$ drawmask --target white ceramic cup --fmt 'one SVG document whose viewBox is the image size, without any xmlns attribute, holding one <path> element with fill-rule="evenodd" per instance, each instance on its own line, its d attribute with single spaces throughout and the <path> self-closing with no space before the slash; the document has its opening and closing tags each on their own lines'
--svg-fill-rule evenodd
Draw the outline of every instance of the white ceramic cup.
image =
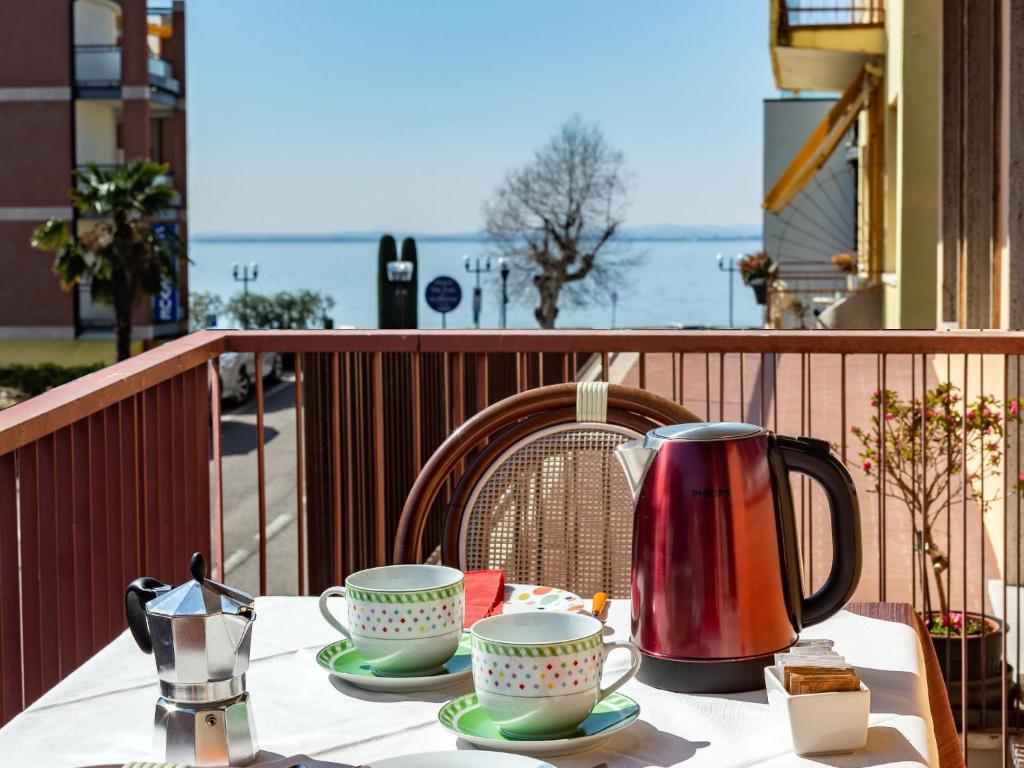
<svg viewBox="0 0 1024 768">
<path fill-rule="evenodd" d="M 463 631 L 465 597 L 463 573 L 455 568 L 429 565 L 393 565 L 359 571 L 346 578 L 344 587 L 330 587 L 320 595 L 319 608 L 325 620 L 352 642 L 357 651 L 366 659 L 374 673 L 382 675 L 419 675 L 437 672 L 456 650 Z M 345 596 L 347 608 L 347 626 L 337 619 L 328 609 L 328 600 L 333 596 Z"/>
<path fill-rule="evenodd" d="M 603 623 L 589 615 L 538 611 L 492 616 L 476 622 L 471 629 L 471 639 L 474 685 L 478 700 L 489 716 L 507 736 L 522 738 L 554 738 L 571 734 L 599 703 L 635 675 L 641 663 L 640 651 L 630 642 L 602 642 Z M 631 667 L 608 687 L 600 686 L 604 662 L 611 650 L 618 648 L 628 650 L 632 657 Z"/>
</svg>

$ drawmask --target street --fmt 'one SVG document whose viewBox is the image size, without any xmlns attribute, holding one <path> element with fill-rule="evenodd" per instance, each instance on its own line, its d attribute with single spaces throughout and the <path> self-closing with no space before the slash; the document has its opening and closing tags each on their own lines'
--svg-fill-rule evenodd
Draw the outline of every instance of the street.
<svg viewBox="0 0 1024 768">
<path fill-rule="evenodd" d="M 264 419 L 268 553 L 267 594 L 297 594 L 296 443 L 293 373 L 286 373 L 283 382 L 266 382 Z M 225 582 L 254 594 L 259 594 L 258 480 L 256 440 L 256 410 L 254 398 L 240 408 L 224 403 L 221 424 L 223 455 L 223 481 L 225 553 Z"/>
</svg>

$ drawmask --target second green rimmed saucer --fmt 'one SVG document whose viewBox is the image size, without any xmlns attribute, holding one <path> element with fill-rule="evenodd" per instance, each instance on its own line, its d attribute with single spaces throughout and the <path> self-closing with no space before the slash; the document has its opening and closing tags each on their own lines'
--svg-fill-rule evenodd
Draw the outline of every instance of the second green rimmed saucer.
<svg viewBox="0 0 1024 768">
<path fill-rule="evenodd" d="M 639 717 L 640 705 L 627 696 L 615 692 L 597 704 L 594 710 L 580 725 L 576 732 L 569 736 L 547 739 L 518 739 L 505 735 L 489 717 L 479 702 L 475 693 L 471 693 L 444 704 L 438 714 L 438 720 L 446 729 L 474 746 L 483 749 L 530 755 L 567 755 L 594 748 L 619 731 L 628 727 Z"/>
<path fill-rule="evenodd" d="M 396 693 L 434 690 L 451 686 L 471 678 L 472 664 L 468 632 L 464 632 L 454 655 L 444 664 L 439 672 L 421 676 L 382 676 L 374 673 L 367 662 L 355 648 L 350 640 L 344 639 L 324 647 L 316 655 L 317 663 L 335 676 L 349 684 L 365 690 Z"/>
</svg>

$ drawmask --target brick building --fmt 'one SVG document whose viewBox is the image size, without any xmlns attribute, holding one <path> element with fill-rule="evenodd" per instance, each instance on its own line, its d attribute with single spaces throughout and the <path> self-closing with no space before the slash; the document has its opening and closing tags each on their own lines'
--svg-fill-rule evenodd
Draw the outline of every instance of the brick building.
<svg viewBox="0 0 1024 768">
<path fill-rule="evenodd" d="M 68 202 L 72 169 L 93 163 L 104 167 L 146 157 L 170 165 L 167 183 L 179 192 L 175 206 L 160 217 L 187 243 L 186 204 L 185 14 L 183 0 L 154 7 L 141 0 L 12 0 L 0 4 L 0 28 L 5 34 L 0 50 L 0 275 L 0 363 L 23 362 L 89 363 L 114 360 L 113 309 L 93 304 L 88 285 L 65 293 L 51 270 L 52 256 L 33 249 L 28 242 L 35 226 L 53 216 L 73 221 L 79 233 L 94 223 L 78 218 Z M 181 259 L 178 284 L 153 301 L 139 302 L 134 315 L 135 349 L 186 330 L 187 262 Z"/>
</svg>

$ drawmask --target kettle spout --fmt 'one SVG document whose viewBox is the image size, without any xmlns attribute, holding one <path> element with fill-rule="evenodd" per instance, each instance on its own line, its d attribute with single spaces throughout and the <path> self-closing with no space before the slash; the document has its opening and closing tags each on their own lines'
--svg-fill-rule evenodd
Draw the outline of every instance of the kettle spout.
<svg viewBox="0 0 1024 768">
<path fill-rule="evenodd" d="M 629 488 L 635 504 L 639 495 L 646 474 L 658 450 L 645 446 L 645 440 L 641 438 L 618 445 L 614 450 L 626 476 Z"/>
<path fill-rule="evenodd" d="M 232 645 L 233 653 L 237 654 L 243 646 L 250 635 L 254 621 L 256 617 L 255 611 L 252 608 L 247 607 L 240 609 L 237 614 L 228 617 L 227 625 L 230 641 Z"/>
</svg>

